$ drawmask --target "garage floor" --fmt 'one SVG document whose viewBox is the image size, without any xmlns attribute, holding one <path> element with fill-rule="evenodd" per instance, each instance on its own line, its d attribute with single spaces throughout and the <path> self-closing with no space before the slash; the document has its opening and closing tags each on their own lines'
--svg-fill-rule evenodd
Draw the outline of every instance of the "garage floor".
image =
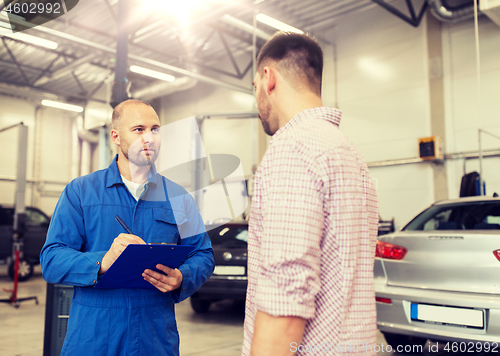
<svg viewBox="0 0 500 356">
<path fill-rule="evenodd" d="M 210 356 L 240 356 L 241 350 L 244 315 L 243 305 L 226 301 L 214 304 L 208 313 L 203 315 L 194 314 L 187 300 L 177 306 L 176 311 L 178 324 L 181 340 L 180 355 L 185 356 L 193 356 L 197 355 Z M 34 301 L 26 301 L 17 309 L 8 304 L 0 303 L 0 356 L 41 356 L 43 352 L 44 325 L 46 290 L 46 284 L 41 275 L 41 269 L 37 267 L 34 275 L 29 281 L 21 283 L 19 289 L 18 297 L 37 296 L 39 301 L 37 306 Z M 10 294 L 3 292 L 2 288 L 12 288 L 12 282 L 8 279 L 5 265 L 0 267 L 0 299 L 8 298 Z M 378 333 L 376 342 L 380 345 L 385 342 L 382 334 Z M 380 352 L 376 355 L 391 355 L 391 353 Z M 435 352 L 426 355 L 440 355 Z"/>
</svg>

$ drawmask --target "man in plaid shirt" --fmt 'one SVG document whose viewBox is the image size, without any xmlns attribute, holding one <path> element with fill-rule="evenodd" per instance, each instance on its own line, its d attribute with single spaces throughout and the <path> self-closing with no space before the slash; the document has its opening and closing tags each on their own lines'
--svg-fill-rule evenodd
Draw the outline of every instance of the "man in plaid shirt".
<svg viewBox="0 0 500 356">
<path fill-rule="evenodd" d="M 339 110 L 322 106 L 321 93 L 323 54 L 317 42 L 306 35 L 279 32 L 260 50 L 254 82 L 260 119 L 267 134 L 273 138 L 256 174 L 250 218 L 248 249 L 248 284 L 244 333 L 243 356 L 261 356 L 342 354 L 375 355 L 376 337 L 376 315 L 373 279 L 373 269 L 378 221 L 378 204 L 367 167 L 357 149 L 339 129 L 341 114 Z"/>
</svg>

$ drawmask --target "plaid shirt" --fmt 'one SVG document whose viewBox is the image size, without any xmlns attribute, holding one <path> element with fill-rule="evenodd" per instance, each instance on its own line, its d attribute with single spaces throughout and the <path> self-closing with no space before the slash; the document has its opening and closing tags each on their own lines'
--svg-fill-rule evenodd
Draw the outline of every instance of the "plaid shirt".
<svg viewBox="0 0 500 356">
<path fill-rule="evenodd" d="M 338 128 L 341 112 L 333 108 L 319 107 L 300 112 L 274 134 L 268 149 L 256 174 L 250 218 L 248 249 L 248 283 L 244 334 L 243 355 L 249 356 L 257 310 L 276 316 L 293 316 L 308 319 L 301 345 L 291 345 L 290 349 L 300 355 L 346 354 L 375 355 L 376 337 L 376 317 L 373 270 L 378 222 L 378 204 L 367 167 L 356 148 Z"/>
</svg>

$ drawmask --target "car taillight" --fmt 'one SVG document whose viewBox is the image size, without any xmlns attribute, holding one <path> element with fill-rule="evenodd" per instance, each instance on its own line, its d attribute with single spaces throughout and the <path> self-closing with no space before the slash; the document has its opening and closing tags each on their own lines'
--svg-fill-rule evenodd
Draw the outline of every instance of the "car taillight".
<svg viewBox="0 0 500 356">
<path fill-rule="evenodd" d="M 500 261 L 500 249 L 493 251 L 494 256 Z"/>
<path fill-rule="evenodd" d="M 383 241 L 377 240 L 376 253 L 376 257 L 387 259 L 402 260 L 405 256 L 407 252 L 407 249 L 403 247 L 389 243 Z"/>
<path fill-rule="evenodd" d="M 376 302 L 384 303 L 386 304 L 390 304 L 392 303 L 391 299 L 387 298 L 376 297 Z"/>
</svg>

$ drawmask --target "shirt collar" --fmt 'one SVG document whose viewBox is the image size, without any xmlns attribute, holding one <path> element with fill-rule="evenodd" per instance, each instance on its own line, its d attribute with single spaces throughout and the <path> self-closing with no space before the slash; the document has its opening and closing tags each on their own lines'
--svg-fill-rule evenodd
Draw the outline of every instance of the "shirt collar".
<svg viewBox="0 0 500 356">
<path fill-rule="evenodd" d="M 322 119 L 330 122 L 337 126 L 339 126 L 342 114 L 342 112 L 336 108 L 321 106 L 323 107 L 316 107 L 303 110 L 297 114 L 278 130 L 272 137 L 271 142 L 278 137 L 285 131 L 289 129 L 299 123 L 305 120 L 310 119 Z"/>
<path fill-rule="evenodd" d="M 108 172 L 106 180 L 106 186 L 107 188 L 111 187 L 116 184 L 123 184 L 121 177 L 120 172 L 117 165 L 118 158 L 118 154 L 117 154 L 108 169 Z M 160 181 L 160 176 L 157 172 L 154 163 L 150 170 L 147 184 L 151 183 L 158 185 Z"/>
</svg>

